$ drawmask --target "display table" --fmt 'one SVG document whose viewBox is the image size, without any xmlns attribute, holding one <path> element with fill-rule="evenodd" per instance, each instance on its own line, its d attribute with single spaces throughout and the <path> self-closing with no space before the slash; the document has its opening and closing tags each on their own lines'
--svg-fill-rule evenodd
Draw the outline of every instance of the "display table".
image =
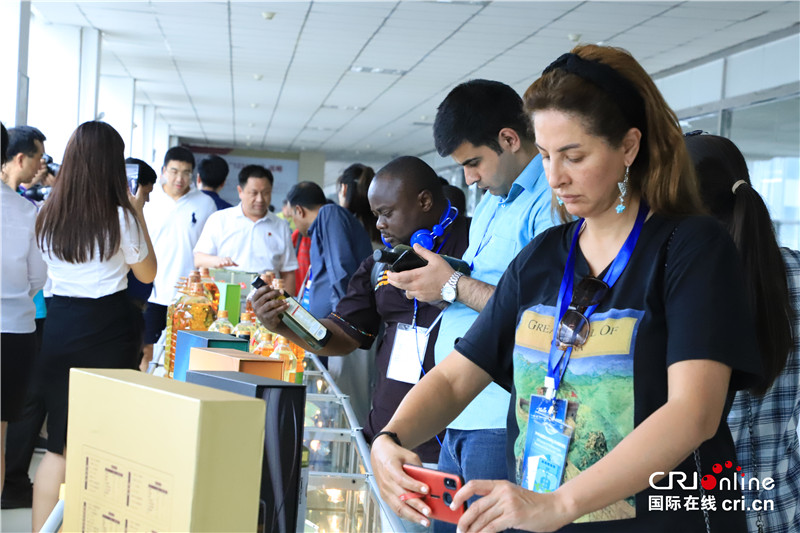
<svg viewBox="0 0 800 533">
<path fill-rule="evenodd" d="M 370 460 L 370 451 L 356 417 L 352 410 L 347 396 L 341 393 L 331 377 L 314 354 L 308 353 L 305 360 L 306 364 L 304 379 L 307 389 L 304 436 L 304 444 L 309 450 L 309 475 L 304 525 L 303 530 L 307 532 L 325 531 L 360 532 L 405 532 L 403 524 L 381 499 L 372 471 Z"/>
</svg>

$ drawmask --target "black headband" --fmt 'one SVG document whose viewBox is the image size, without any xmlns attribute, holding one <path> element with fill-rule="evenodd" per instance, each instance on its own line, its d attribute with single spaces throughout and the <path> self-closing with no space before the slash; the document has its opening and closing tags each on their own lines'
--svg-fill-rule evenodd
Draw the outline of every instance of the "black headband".
<svg viewBox="0 0 800 533">
<path fill-rule="evenodd" d="M 555 69 L 573 74 L 595 85 L 609 95 L 632 125 L 640 129 L 642 134 L 646 134 L 646 119 L 644 101 L 642 97 L 631 82 L 610 66 L 600 62 L 585 59 L 574 53 L 565 53 L 550 64 L 542 73 L 544 75 Z"/>
</svg>

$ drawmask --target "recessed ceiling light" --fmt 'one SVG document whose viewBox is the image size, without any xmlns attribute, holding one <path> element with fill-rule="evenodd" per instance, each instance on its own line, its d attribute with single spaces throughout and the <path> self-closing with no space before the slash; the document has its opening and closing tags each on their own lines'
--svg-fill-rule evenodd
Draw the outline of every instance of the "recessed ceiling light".
<svg viewBox="0 0 800 533">
<path fill-rule="evenodd" d="M 388 137 L 392 137 L 393 135 L 393 133 L 389 132 L 385 135 Z"/>
<path fill-rule="evenodd" d="M 421 115 L 419 119 L 423 121 L 428 119 L 427 115 Z"/>
<path fill-rule="evenodd" d="M 265 11 L 261 13 L 263 18 L 266 20 L 272 20 L 275 16 L 276 13 L 274 12 L 269 11 Z"/>
<path fill-rule="evenodd" d="M 259 81 L 263 79 L 263 74 L 254 74 L 253 76 L 254 80 Z"/>
<path fill-rule="evenodd" d="M 571 33 L 567 35 L 568 39 L 573 42 L 577 42 L 580 40 L 581 36 L 581 34 L 577 33 Z"/>
<path fill-rule="evenodd" d="M 256 108 L 257 108 L 259 104 L 257 103 L 250 103 L 250 107 L 255 109 Z"/>
<path fill-rule="evenodd" d="M 338 105 L 325 104 L 320 107 L 326 109 L 338 110 L 355 111 L 361 111 L 366 108 L 362 106 L 350 105 L 346 105 L 344 106 Z"/>
<path fill-rule="evenodd" d="M 250 127 L 255 127 L 255 123 L 251 122 L 247 125 Z"/>
<path fill-rule="evenodd" d="M 365 147 L 366 149 L 370 149 L 371 147 L 371 145 L 370 144 L 366 144 Z"/>
</svg>

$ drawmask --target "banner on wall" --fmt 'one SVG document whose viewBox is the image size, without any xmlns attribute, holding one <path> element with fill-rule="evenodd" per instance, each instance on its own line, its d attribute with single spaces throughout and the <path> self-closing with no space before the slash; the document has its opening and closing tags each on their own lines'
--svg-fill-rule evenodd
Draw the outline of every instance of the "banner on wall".
<svg viewBox="0 0 800 533">
<path fill-rule="evenodd" d="M 224 187 L 219 193 L 220 197 L 232 204 L 236 205 L 240 202 L 237 189 L 239 172 L 247 165 L 260 165 L 270 170 L 274 177 L 271 203 L 275 208 L 276 213 L 280 212 L 284 199 L 293 185 L 298 182 L 299 164 L 298 160 L 253 157 L 226 154 L 215 151 L 216 154 L 225 159 L 229 166 L 229 173 Z M 202 152 L 192 147 L 191 149 L 194 154 L 197 164 L 211 152 Z"/>
</svg>

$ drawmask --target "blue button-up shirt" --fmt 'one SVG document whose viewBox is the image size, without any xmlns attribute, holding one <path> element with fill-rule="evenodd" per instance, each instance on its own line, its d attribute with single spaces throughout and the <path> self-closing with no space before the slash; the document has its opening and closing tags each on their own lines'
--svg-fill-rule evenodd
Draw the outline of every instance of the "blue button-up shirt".
<svg viewBox="0 0 800 533">
<path fill-rule="evenodd" d="M 337 205 L 328 204 L 321 207 L 315 220 L 309 228 L 308 232 L 311 239 L 310 253 L 311 291 L 309 298 L 309 310 L 315 317 L 325 317 L 336 308 L 339 301 L 346 293 L 350 279 L 364 259 L 373 253 L 370 237 L 362 224 L 347 210 Z"/>
<path fill-rule="evenodd" d="M 471 265 L 473 278 L 495 286 L 510 263 L 516 256 L 535 236 L 555 224 L 551 211 L 551 192 L 543 168 L 541 155 L 537 155 L 515 180 L 506 196 L 485 194 L 475 211 L 469 232 L 469 246 L 462 258 Z M 505 428 L 510 394 L 493 382 L 477 396 L 448 427 L 461 430 Z M 444 312 L 435 348 L 435 356 L 437 364 L 452 352 L 456 338 L 464 335 L 479 314 L 460 302 L 454 302 Z"/>
</svg>

